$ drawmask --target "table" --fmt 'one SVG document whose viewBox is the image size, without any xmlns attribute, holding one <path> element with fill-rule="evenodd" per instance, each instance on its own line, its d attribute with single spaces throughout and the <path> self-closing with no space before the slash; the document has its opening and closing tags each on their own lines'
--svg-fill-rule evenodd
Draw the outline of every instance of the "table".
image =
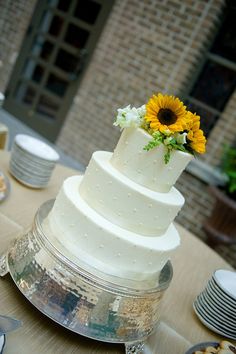
<svg viewBox="0 0 236 354">
<path fill-rule="evenodd" d="M 193 344 L 204 341 L 222 340 L 222 338 L 202 325 L 196 316 L 192 308 L 193 300 L 203 289 L 214 270 L 219 268 L 232 269 L 223 259 L 196 237 L 179 225 L 176 225 L 179 231 L 182 242 L 172 258 L 172 263 L 174 270 L 174 276 L 170 286 L 164 296 L 161 308 L 161 321 L 157 332 L 150 336 L 148 343 L 149 352 L 155 354 L 182 354 Z M 124 345 L 108 344 L 85 338 L 71 332 L 55 323 L 42 314 L 29 303 L 15 286 L 9 275 L 0 279 L 0 314 L 11 316 L 23 321 L 23 326 L 18 330 L 7 335 L 7 343 L 4 354 L 69 354 L 76 353 L 85 354 L 89 353 L 98 354 L 119 354 L 124 353 Z M 8 175 L 11 183 L 11 195 L 0 206 L 0 252 L 4 252 L 12 240 L 17 237 L 30 227 L 37 209 L 44 201 L 55 198 L 64 179 L 79 172 L 57 164 L 47 188 L 39 190 L 31 189 L 19 183 L 8 173 L 9 153 L 5 151 L 0 151 L 0 169 Z"/>
</svg>

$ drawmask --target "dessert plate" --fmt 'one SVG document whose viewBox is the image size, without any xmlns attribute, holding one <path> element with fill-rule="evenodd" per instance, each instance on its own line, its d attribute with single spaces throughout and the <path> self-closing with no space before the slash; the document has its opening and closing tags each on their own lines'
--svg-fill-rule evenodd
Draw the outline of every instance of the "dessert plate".
<svg viewBox="0 0 236 354">
<path fill-rule="evenodd" d="M 227 311 L 224 310 L 224 306 L 220 305 L 219 305 L 209 297 L 207 292 L 206 292 L 199 294 L 199 299 L 201 299 L 204 303 L 206 307 L 208 307 L 213 310 L 214 313 L 218 316 L 222 317 L 226 320 L 228 321 L 230 320 L 236 325 L 235 313 L 232 311 Z"/>
<path fill-rule="evenodd" d="M 218 305 L 220 308 L 224 308 L 225 311 L 233 314 L 234 316 L 235 314 L 236 308 L 234 308 L 234 306 L 227 302 L 224 298 L 219 295 L 218 296 L 209 283 L 206 288 L 206 293 L 209 294 L 209 295 L 214 303 Z"/>
<path fill-rule="evenodd" d="M 208 318 L 211 323 L 217 325 L 215 326 L 220 327 L 223 329 L 231 332 L 236 333 L 236 325 L 235 327 L 233 323 L 232 325 L 229 319 L 227 320 L 219 315 L 216 314 L 211 308 L 206 306 L 203 301 L 199 298 L 198 298 L 196 302 L 196 306 L 203 315 Z"/>
<path fill-rule="evenodd" d="M 218 286 L 233 300 L 236 305 L 236 272 L 231 271 L 227 270 L 219 269 L 221 270 L 218 270 L 214 273 L 213 278 Z"/>
<path fill-rule="evenodd" d="M 236 301 L 235 301 L 218 286 L 214 280 L 213 278 L 212 280 L 209 284 L 209 285 L 214 293 L 215 293 L 215 295 L 225 302 L 226 302 L 227 305 L 236 310 Z"/>
<path fill-rule="evenodd" d="M 218 342 L 203 342 L 201 343 L 195 344 L 195 345 L 190 348 L 189 348 L 185 354 L 193 354 L 197 351 L 205 351 L 206 348 L 210 346 L 213 347 L 217 348 L 219 344 Z"/>
<path fill-rule="evenodd" d="M 199 319 L 206 327 L 210 329 L 216 333 L 224 336 L 231 339 L 236 340 L 236 336 L 235 332 L 232 334 L 224 330 L 219 328 L 213 324 L 209 322 L 209 318 L 206 318 L 206 316 L 202 314 L 196 304 L 196 302 L 193 303 L 193 308 L 196 314 Z"/>
<path fill-rule="evenodd" d="M 236 287 L 236 272 L 221 269 L 216 271 L 215 271 L 205 288 L 196 298 L 193 304 L 194 311 L 203 324 L 215 332 L 232 339 L 236 340 L 236 319 L 235 315 L 236 311 L 236 299 L 235 295 Z"/>
<path fill-rule="evenodd" d="M 58 161 L 59 157 L 58 153 L 52 148 L 41 140 L 35 138 L 28 135 L 22 134 L 18 134 L 15 138 L 15 142 L 19 148 L 21 148 L 27 155 L 27 153 L 36 157 L 40 159 L 44 159 L 47 161 L 54 161 L 52 162 Z"/>
<path fill-rule="evenodd" d="M 30 136 L 22 134 L 16 135 L 13 145 L 10 162 L 10 172 L 17 180 L 26 185 L 33 188 L 41 188 L 46 187 L 48 183 L 56 163 L 59 159 L 59 155 L 53 148 L 42 141 L 34 138 Z"/>
</svg>

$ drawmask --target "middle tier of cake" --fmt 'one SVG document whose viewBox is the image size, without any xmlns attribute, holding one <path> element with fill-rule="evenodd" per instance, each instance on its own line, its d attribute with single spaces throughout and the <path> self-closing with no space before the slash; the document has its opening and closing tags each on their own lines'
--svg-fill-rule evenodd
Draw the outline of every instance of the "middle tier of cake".
<svg viewBox="0 0 236 354">
<path fill-rule="evenodd" d="M 163 193 L 157 192 L 136 183 L 122 173 L 110 163 L 112 155 L 112 153 L 103 151 L 98 151 L 93 154 L 80 185 L 79 192 L 81 196 L 91 208 L 95 210 L 110 222 L 123 228 L 130 231 L 149 236 L 159 236 L 165 233 L 170 224 L 171 224 L 184 203 L 184 199 L 182 195 L 176 188 L 172 187 L 169 192 Z"/>
</svg>

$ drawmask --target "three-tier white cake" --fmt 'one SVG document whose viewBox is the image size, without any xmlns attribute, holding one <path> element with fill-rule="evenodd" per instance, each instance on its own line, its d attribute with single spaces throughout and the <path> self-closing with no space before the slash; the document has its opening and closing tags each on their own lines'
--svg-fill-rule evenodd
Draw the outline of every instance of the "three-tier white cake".
<svg viewBox="0 0 236 354">
<path fill-rule="evenodd" d="M 57 196 L 53 207 L 47 219 L 53 237 L 72 258 L 90 266 L 104 273 L 118 277 L 135 281 L 152 279 L 160 272 L 172 253 L 180 243 L 179 235 L 173 223 L 174 219 L 184 203 L 184 198 L 173 185 L 192 157 L 191 154 L 173 150 L 170 163 L 164 164 L 164 145 L 159 146 L 147 152 L 143 148 L 150 140 L 150 135 L 144 130 L 140 128 L 128 128 L 124 129 L 114 152 L 98 151 L 93 154 L 84 176 L 74 176 L 65 180 Z"/>
</svg>

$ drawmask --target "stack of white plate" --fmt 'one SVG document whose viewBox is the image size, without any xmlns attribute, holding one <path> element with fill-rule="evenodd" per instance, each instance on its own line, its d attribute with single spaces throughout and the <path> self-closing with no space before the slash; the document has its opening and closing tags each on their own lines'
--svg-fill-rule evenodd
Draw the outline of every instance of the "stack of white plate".
<svg viewBox="0 0 236 354">
<path fill-rule="evenodd" d="M 200 295 L 198 295 L 193 304 L 193 307 L 198 317 L 204 325 L 215 332 L 229 338 L 236 340 L 236 272 L 221 269 L 216 271 L 208 282 L 207 286 Z"/>
<path fill-rule="evenodd" d="M 41 188 L 46 187 L 50 179 L 51 175 L 56 163 L 59 159 L 58 153 L 51 147 L 42 141 L 27 135 L 23 134 L 19 134 L 15 137 L 12 149 L 10 163 L 10 171 L 13 176 L 18 180 L 24 184 L 30 187 L 37 188 Z"/>
</svg>

